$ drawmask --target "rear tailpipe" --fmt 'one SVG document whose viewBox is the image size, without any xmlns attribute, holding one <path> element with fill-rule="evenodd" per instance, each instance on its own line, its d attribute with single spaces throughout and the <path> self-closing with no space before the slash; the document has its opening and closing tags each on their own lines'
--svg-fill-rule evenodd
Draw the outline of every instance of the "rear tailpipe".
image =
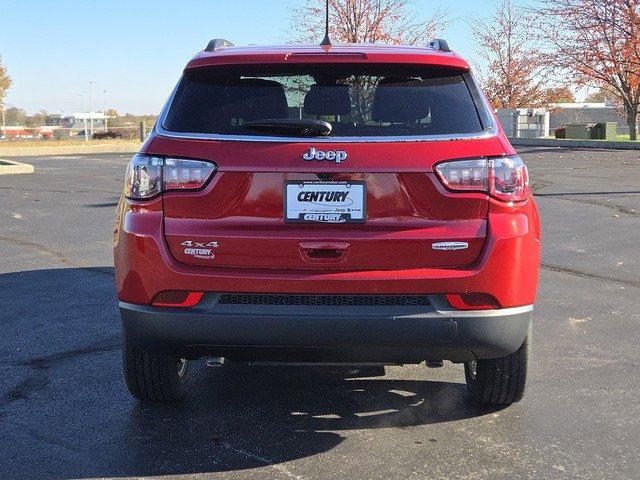
<svg viewBox="0 0 640 480">
<path fill-rule="evenodd" d="M 223 366 L 225 362 L 225 358 L 223 357 L 206 357 L 205 360 L 205 365 L 210 368 L 215 368 Z"/>
<path fill-rule="evenodd" d="M 438 368 L 443 367 L 443 362 L 442 360 L 439 360 L 435 361 L 426 361 L 426 366 L 429 368 Z"/>
</svg>

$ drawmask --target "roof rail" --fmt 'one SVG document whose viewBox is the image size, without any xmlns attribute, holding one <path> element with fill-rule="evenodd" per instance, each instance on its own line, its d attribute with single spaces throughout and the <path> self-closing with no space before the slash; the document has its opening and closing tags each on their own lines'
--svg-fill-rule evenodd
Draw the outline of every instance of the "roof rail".
<svg viewBox="0 0 640 480">
<path fill-rule="evenodd" d="M 446 40 L 442 39 L 435 39 L 431 41 L 430 41 L 428 45 L 430 47 L 437 50 L 444 52 L 451 52 L 451 50 Z"/>
<path fill-rule="evenodd" d="M 212 39 L 207 45 L 204 51 L 211 52 L 225 47 L 234 46 L 234 44 L 229 41 L 225 39 L 219 38 L 215 38 L 217 39 Z"/>
</svg>

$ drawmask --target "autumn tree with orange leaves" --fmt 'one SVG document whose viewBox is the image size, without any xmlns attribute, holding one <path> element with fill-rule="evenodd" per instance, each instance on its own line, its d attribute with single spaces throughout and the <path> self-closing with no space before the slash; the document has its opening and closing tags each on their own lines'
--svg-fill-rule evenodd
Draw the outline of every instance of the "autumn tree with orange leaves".
<svg viewBox="0 0 640 480">
<path fill-rule="evenodd" d="M 622 105 L 630 132 L 631 140 L 637 140 L 637 126 L 640 107 L 640 0 L 543 0 L 543 4 L 539 12 L 543 39 L 553 47 L 546 54 L 547 63 L 562 75 L 572 78 L 584 86 L 597 87 L 615 96 L 615 100 Z"/>
<path fill-rule="evenodd" d="M 329 0 L 329 26 L 331 39 L 337 43 L 378 43 L 415 45 L 420 44 L 426 45 L 434 36 L 449 24 L 448 13 L 440 9 L 427 19 L 421 19 L 416 9 L 412 8 L 413 0 Z M 324 36 L 325 22 L 325 0 L 307 0 L 306 4 L 293 10 L 296 31 L 303 32 L 293 39 L 298 41 L 319 43 Z"/>
<path fill-rule="evenodd" d="M 546 73 L 547 68 L 542 55 L 537 46 L 535 31 L 531 29 L 531 14 L 511 0 L 502 0 L 493 4 L 490 16 L 486 18 L 477 16 L 470 19 L 469 24 L 477 46 L 477 54 L 484 66 L 478 73 L 489 101 L 494 108 L 516 108 L 541 107 L 560 99 L 560 92 L 566 97 L 566 92 L 550 87 Z"/>
</svg>

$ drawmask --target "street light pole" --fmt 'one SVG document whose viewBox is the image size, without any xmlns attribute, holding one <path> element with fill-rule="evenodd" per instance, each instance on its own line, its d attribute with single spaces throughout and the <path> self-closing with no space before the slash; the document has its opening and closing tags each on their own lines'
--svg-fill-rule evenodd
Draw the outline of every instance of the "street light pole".
<svg viewBox="0 0 640 480">
<path fill-rule="evenodd" d="M 88 134 L 86 117 L 85 112 L 86 114 L 86 110 L 85 95 L 81 93 L 76 94 L 76 95 L 81 97 L 82 99 L 82 105 L 83 121 L 84 125 L 85 141 L 88 141 Z"/>
<path fill-rule="evenodd" d="M 91 135 L 93 136 L 94 132 L 93 113 L 93 102 L 92 89 L 93 83 L 91 80 L 89 83 L 89 93 L 90 113 L 89 111 L 90 117 Z"/>
</svg>

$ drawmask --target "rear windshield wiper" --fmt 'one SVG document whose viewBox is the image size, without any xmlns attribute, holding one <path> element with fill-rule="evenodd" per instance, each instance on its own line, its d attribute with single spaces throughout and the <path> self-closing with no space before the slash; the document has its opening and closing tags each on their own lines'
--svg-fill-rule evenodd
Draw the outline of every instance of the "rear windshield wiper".
<svg viewBox="0 0 640 480">
<path fill-rule="evenodd" d="M 325 121 L 310 119 L 264 119 L 266 120 L 252 121 L 243 123 L 241 127 L 263 133 L 267 133 L 279 135 L 285 135 L 311 137 L 328 136 L 332 130 L 332 125 Z"/>
</svg>

